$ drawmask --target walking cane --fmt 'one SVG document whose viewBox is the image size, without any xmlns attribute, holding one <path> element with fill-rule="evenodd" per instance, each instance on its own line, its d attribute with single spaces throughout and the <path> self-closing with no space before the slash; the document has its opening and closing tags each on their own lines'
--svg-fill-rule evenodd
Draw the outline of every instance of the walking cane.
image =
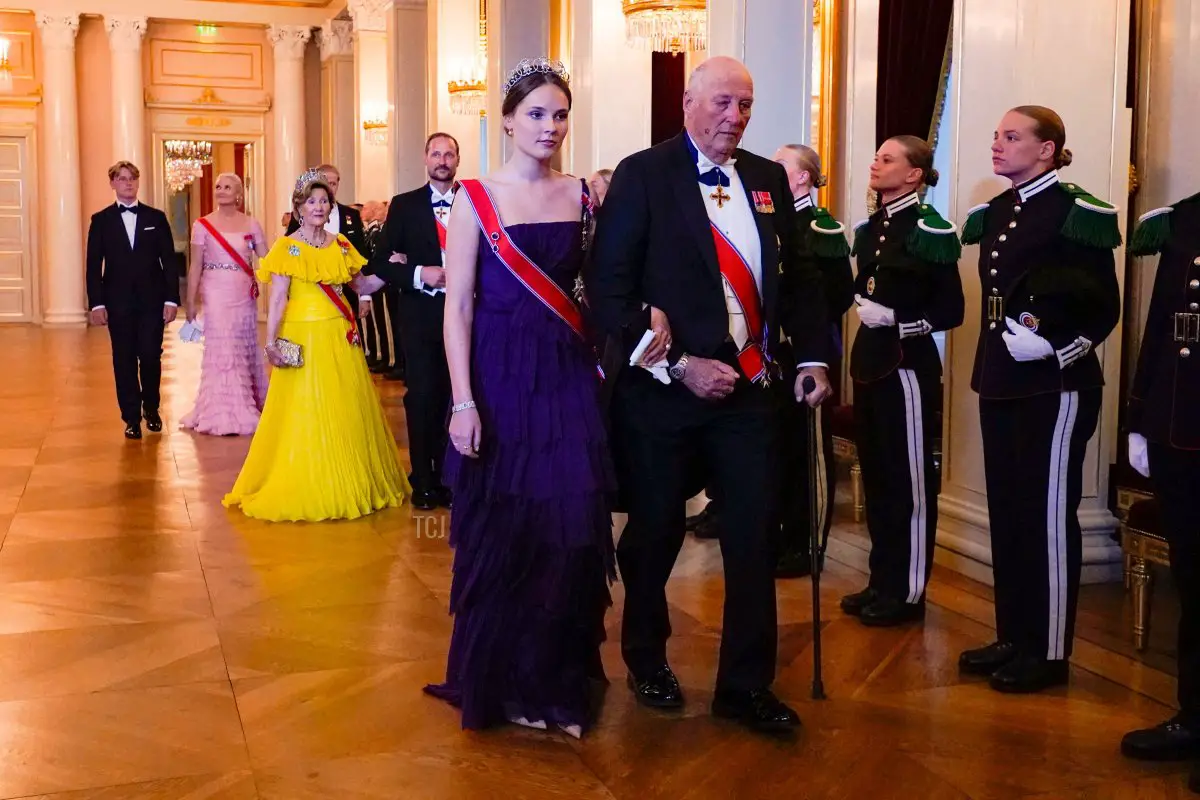
<svg viewBox="0 0 1200 800">
<path fill-rule="evenodd" d="M 823 446 L 817 439 L 816 415 L 820 409 L 806 405 L 808 430 L 808 463 L 810 468 L 808 484 L 810 528 L 810 551 L 812 586 L 813 628 L 813 659 L 812 698 L 817 700 L 826 699 L 822 677 L 820 598 L 820 577 L 823 553 L 821 532 L 818 525 L 819 517 L 817 506 L 817 478 L 816 471 L 819 467 L 816 448 Z M 804 376 L 801 387 L 804 398 L 816 390 L 815 379 L 811 376 Z"/>
</svg>

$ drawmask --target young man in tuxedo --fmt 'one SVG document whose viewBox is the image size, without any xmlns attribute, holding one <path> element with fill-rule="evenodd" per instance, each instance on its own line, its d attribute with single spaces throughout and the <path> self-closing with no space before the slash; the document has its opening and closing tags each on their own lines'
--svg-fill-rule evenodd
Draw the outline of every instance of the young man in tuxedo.
<svg viewBox="0 0 1200 800">
<path fill-rule="evenodd" d="M 324 228 L 330 233 L 344 235 L 357 252 L 365 258 L 370 258 L 370 253 L 367 243 L 365 227 L 359 209 L 335 201 L 340 183 L 340 173 L 335 165 L 323 164 L 316 169 L 323 175 L 332 195 L 333 207 Z M 370 310 L 371 296 L 357 297 L 347 284 L 342 288 L 352 307 L 357 300 L 360 310 L 365 306 Z M 363 342 L 374 341 L 373 334 L 369 339 L 364 327 L 366 318 L 359 316 L 358 322 L 360 337 Z M 285 233 L 289 235 L 299 229 L 299 222 L 292 214 Z"/>
<path fill-rule="evenodd" d="M 134 164 L 122 160 L 107 170 L 117 201 L 92 216 L 87 238 L 86 257 L 86 278 L 91 323 L 109 328 L 118 401 L 127 439 L 140 439 L 143 414 L 150 432 L 161 432 L 160 401 L 161 358 L 164 327 L 175 319 L 180 300 L 179 285 L 179 260 L 166 214 L 138 201 L 140 171 Z"/>
<path fill-rule="evenodd" d="M 797 365 L 793 396 L 816 406 L 831 392 L 825 369 L 831 340 L 820 272 L 803 250 L 792 196 L 783 166 L 737 148 L 751 115 L 753 83 L 743 64 L 719 56 L 705 62 L 692 73 L 684 98 L 685 131 L 671 140 L 625 159 L 615 171 L 598 225 L 588 288 L 593 313 L 605 332 L 623 342 L 629 355 L 650 330 L 654 336 L 640 363 L 652 366 L 665 359 L 671 383 L 663 384 L 643 368 L 624 368 L 617 377 L 612 406 L 614 435 L 629 518 L 616 552 L 626 594 L 621 642 L 630 685 L 640 703 L 659 708 L 681 708 L 684 696 L 666 660 L 666 643 L 671 630 L 665 588 L 684 538 L 685 504 L 697 465 L 711 478 L 722 502 L 720 541 L 726 577 L 723 631 L 712 712 L 760 732 L 784 733 L 800 725 L 796 714 L 770 691 L 775 672 L 777 630 L 774 574 L 777 537 L 776 404 L 767 385 L 778 373 L 771 360 L 781 325 L 791 338 Z M 801 389 L 811 377 L 813 391 Z"/>
<path fill-rule="evenodd" d="M 369 270 L 401 290 L 400 315 L 402 322 L 407 392 L 404 399 L 410 453 L 412 464 L 413 506 L 423 510 L 451 506 L 450 492 L 441 483 L 441 469 L 447 444 L 447 416 L 451 394 L 443 336 L 445 293 L 444 247 L 445 227 L 456 189 L 455 179 L 458 163 L 458 142 L 447 133 L 434 133 L 426 140 L 425 163 L 429 180 L 424 186 L 393 197 Z"/>
</svg>

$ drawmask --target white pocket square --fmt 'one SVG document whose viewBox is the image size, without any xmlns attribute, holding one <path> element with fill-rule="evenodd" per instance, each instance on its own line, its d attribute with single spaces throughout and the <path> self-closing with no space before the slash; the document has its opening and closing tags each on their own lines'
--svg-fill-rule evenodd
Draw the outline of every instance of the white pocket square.
<svg viewBox="0 0 1200 800">
<path fill-rule="evenodd" d="M 144 231 L 151 231 L 157 229 L 153 226 L 149 226 L 142 229 Z"/>
</svg>

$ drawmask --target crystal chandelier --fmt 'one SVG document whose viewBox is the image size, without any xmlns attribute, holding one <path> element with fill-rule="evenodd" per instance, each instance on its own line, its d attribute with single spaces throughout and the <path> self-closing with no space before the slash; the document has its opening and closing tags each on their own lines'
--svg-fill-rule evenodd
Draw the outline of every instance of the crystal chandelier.
<svg viewBox="0 0 1200 800">
<path fill-rule="evenodd" d="M 676 54 L 706 49 L 707 13 L 705 0 L 622 0 L 622 9 L 626 22 L 626 43 L 649 48 L 654 51 Z"/>
<path fill-rule="evenodd" d="M 164 144 L 166 155 L 166 179 L 171 193 L 178 193 L 185 190 L 202 175 L 204 166 L 212 163 L 212 143 L 205 141 L 177 140 L 167 140 Z"/>
<path fill-rule="evenodd" d="M 373 103 L 365 107 L 362 125 L 366 143 L 373 146 L 382 146 L 387 144 L 388 138 L 388 108 L 385 104 Z"/>
<path fill-rule="evenodd" d="M 12 93 L 13 89 L 13 73 L 9 59 L 9 53 L 11 44 L 9 39 L 0 37 L 0 93 L 7 94 Z"/>
<path fill-rule="evenodd" d="M 482 115 L 486 110 L 486 84 L 487 42 L 488 32 L 487 27 L 486 0 L 480 0 L 479 7 L 477 53 L 474 66 L 466 74 L 448 82 L 448 89 L 451 109 L 454 114 L 476 116 Z"/>
</svg>

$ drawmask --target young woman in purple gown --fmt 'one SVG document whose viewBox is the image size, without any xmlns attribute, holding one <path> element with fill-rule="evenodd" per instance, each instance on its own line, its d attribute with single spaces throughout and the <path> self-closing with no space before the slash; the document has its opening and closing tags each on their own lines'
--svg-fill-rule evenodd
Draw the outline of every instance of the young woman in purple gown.
<svg viewBox="0 0 1200 800">
<path fill-rule="evenodd" d="M 453 391 L 445 481 L 455 496 L 450 543 L 455 549 L 451 610 L 455 617 L 445 683 L 425 689 L 461 709 L 463 728 L 477 729 L 508 721 L 537 728 L 556 727 L 577 738 L 592 720 L 592 679 L 604 679 L 599 654 L 614 562 L 609 501 L 615 484 L 598 400 L 600 385 L 594 352 L 584 334 L 573 292 L 584 262 L 591 222 L 586 183 L 550 169 L 567 133 L 571 96 L 561 63 L 523 60 L 504 86 L 503 126 L 512 143 L 512 158 L 483 181 L 465 181 L 454 202 L 448 227 L 445 338 Z"/>
</svg>

